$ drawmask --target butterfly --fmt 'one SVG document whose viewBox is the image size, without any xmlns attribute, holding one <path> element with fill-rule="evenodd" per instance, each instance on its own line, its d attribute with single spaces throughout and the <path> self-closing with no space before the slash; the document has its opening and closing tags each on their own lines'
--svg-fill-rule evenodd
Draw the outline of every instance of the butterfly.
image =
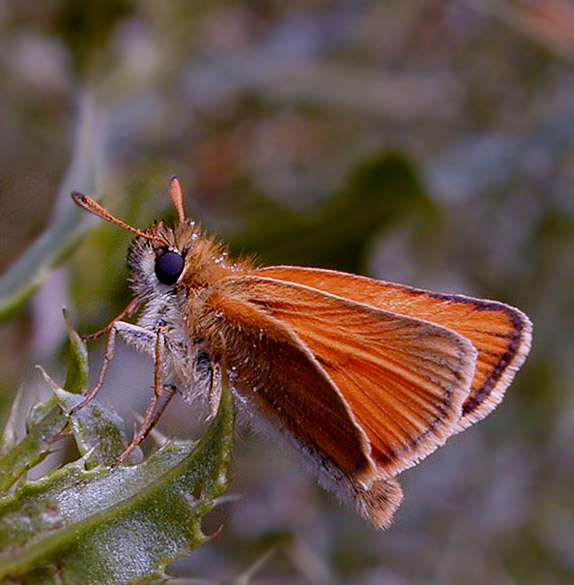
<svg viewBox="0 0 574 585">
<path fill-rule="evenodd" d="M 105 334 L 109 336 L 99 380 L 78 407 L 92 399 L 102 386 L 118 333 L 135 349 L 148 354 L 155 362 L 154 396 L 141 424 L 122 460 L 146 437 L 177 390 L 186 396 L 200 394 L 216 405 L 222 382 L 227 379 L 237 397 L 260 413 L 301 451 L 322 484 L 379 528 L 388 526 L 404 495 L 396 476 L 431 453 L 452 436 L 488 416 L 502 400 L 506 390 L 529 353 L 533 324 L 522 311 L 501 302 L 433 292 L 338 271 L 294 266 L 259 267 L 250 260 L 231 258 L 225 246 L 186 216 L 180 182 L 174 176 L 169 189 L 179 219 L 173 228 L 159 220 L 144 231 L 124 223 L 88 196 L 73 192 L 75 202 L 98 216 L 136 234 L 128 255 L 134 299 L 123 312 L 93 337 Z M 138 311 L 137 325 L 124 320 Z"/>
</svg>

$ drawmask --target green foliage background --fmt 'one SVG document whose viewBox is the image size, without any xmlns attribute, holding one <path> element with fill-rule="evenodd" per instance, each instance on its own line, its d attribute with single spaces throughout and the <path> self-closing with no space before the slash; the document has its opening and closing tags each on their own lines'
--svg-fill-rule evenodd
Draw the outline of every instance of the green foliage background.
<svg viewBox="0 0 574 585">
<path fill-rule="evenodd" d="M 176 172 L 188 192 L 188 209 L 239 252 L 256 253 L 262 262 L 313 265 L 345 269 L 418 286 L 500 299 L 522 307 L 535 321 L 535 342 L 531 356 L 498 412 L 404 476 L 407 496 L 391 530 L 378 534 L 319 490 L 274 438 L 240 431 L 231 490 L 243 499 L 216 512 L 210 521 L 222 534 L 171 569 L 175 573 L 222 581 L 242 573 L 275 545 L 279 546 L 259 571 L 259 583 L 454 584 L 570 583 L 574 578 L 574 370 L 572 361 L 574 320 L 574 9 L 568 0 L 513 0 L 333 1 L 255 2 L 222 0 L 202 3 L 113 0 L 97 2 L 25 0 L 0 7 L 0 269 L 12 269 L 0 288 L 0 305 L 8 297 L 12 316 L 0 329 L 0 404 L 5 414 L 21 384 L 31 403 L 43 384 L 31 367 L 39 361 L 52 372 L 64 367 L 63 351 L 66 332 L 60 309 L 66 305 L 80 331 L 98 329 L 129 301 L 124 255 L 130 236 L 106 224 L 87 233 L 88 220 L 74 210 L 68 192 L 77 188 L 103 197 L 110 210 L 139 226 L 173 214 L 165 191 L 169 177 Z M 147 361 L 126 351 L 117 356 L 103 401 L 128 418 L 145 405 L 151 375 Z M 195 438 L 203 427 L 200 415 L 182 404 L 172 408 L 159 427 L 167 434 Z M 14 269 L 14 262 L 41 237 L 34 256 L 41 270 L 29 278 Z M 66 256 L 68 261 L 45 281 L 46 269 Z M 45 282 L 31 301 L 21 306 L 40 282 Z"/>
</svg>

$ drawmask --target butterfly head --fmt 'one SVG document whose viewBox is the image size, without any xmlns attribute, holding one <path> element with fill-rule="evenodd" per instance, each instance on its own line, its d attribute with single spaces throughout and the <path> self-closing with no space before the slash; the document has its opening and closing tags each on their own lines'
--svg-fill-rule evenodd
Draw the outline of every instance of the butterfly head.
<svg viewBox="0 0 574 585">
<path fill-rule="evenodd" d="M 128 257 L 132 286 L 137 295 L 146 298 L 154 294 L 168 294 L 185 293 L 194 282 L 205 278 L 206 266 L 212 264 L 217 245 L 213 239 L 208 237 L 195 222 L 186 219 L 183 223 L 179 222 L 173 228 L 160 221 L 153 224 L 142 235 L 138 235 L 131 244 Z"/>
<path fill-rule="evenodd" d="M 162 221 L 156 222 L 144 231 L 132 226 L 114 216 L 93 199 L 78 192 L 73 192 L 72 197 L 77 204 L 103 219 L 136 234 L 128 255 L 132 286 L 137 296 L 144 300 L 159 295 L 185 293 L 191 290 L 204 287 L 230 268 L 226 257 L 227 253 L 216 240 L 206 235 L 196 222 L 188 218 L 184 210 L 182 189 L 177 178 L 173 177 L 170 182 L 170 194 L 177 213 L 177 222 L 173 228 Z"/>
</svg>

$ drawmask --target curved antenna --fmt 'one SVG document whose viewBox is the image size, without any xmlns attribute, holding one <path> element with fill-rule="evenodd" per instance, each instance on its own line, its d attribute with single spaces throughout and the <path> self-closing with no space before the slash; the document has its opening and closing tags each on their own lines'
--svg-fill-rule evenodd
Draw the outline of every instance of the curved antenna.
<svg viewBox="0 0 574 585">
<path fill-rule="evenodd" d="M 186 222 L 186 214 L 183 203 L 184 199 L 182 190 L 181 185 L 176 175 L 174 175 L 171 179 L 169 184 L 170 194 L 177 213 L 179 222 L 182 224 Z"/>
<path fill-rule="evenodd" d="M 149 234 L 139 229 L 129 225 L 123 221 L 117 218 L 110 213 L 100 204 L 90 197 L 81 193 L 74 191 L 71 195 L 74 201 L 81 207 L 93 214 L 103 219 L 137 235 L 153 241 L 164 241 L 160 238 Z"/>
</svg>

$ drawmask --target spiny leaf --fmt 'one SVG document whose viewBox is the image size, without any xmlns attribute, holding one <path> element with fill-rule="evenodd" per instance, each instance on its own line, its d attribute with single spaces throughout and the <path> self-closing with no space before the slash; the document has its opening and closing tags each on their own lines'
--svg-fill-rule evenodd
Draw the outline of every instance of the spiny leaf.
<svg viewBox="0 0 574 585">
<path fill-rule="evenodd" d="M 76 412 L 71 417 L 71 426 L 80 454 L 87 457 L 86 464 L 88 468 L 98 465 L 112 465 L 127 447 L 128 443 L 126 436 L 122 429 L 123 421 L 119 416 L 104 408 L 101 404 L 94 400 Z M 56 387 L 55 392 L 61 406 L 65 411 L 69 411 L 80 403 L 84 397 L 66 391 Z M 141 449 L 136 448 L 127 459 L 127 463 L 139 463 L 143 456 Z"/>
<path fill-rule="evenodd" d="M 207 540 L 200 523 L 226 488 L 233 436 L 233 403 L 229 388 L 223 388 L 218 414 L 198 444 L 189 441 L 166 444 L 142 463 L 139 448 L 128 460 L 136 465 L 110 466 L 128 445 L 120 419 L 94 400 L 71 416 L 65 415 L 83 399 L 77 392 L 85 387 L 87 364 L 84 344 L 69 326 L 71 345 L 70 370 L 67 377 L 72 392 L 63 389 L 43 371 L 44 377 L 56 394 L 55 398 L 35 406 L 28 420 L 26 436 L 0 457 L 0 487 L 5 490 L 21 478 L 14 491 L 0 498 L 0 582 L 26 584 L 122 584 L 163 576 L 168 564 Z M 82 458 L 55 470 L 35 481 L 21 479 L 23 474 L 50 451 L 50 443 L 69 423 Z"/>
<path fill-rule="evenodd" d="M 78 394 L 82 394 L 87 390 L 89 369 L 88 366 L 88 355 L 86 345 L 79 335 L 73 328 L 68 319 L 66 311 L 64 309 L 64 317 L 67 327 L 70 346 L 70 356 L 66 381 L 64 387 L 67 391 Z"/>
<path fill-rule="evenodd" d="M 23 392 L 21 387 L 12 403 L 7 421 L 0 437 L 0 458 L 18 443 L 17 428 L 17 423 L 20 415 L 22 398 Z"/>
<path fill-rule="evenodd" d="M 8 489 L 29 469 L 41 462 L 52 451 L 52 442 L 66 426 L 68 421 L 58 404 L 56 397 L 45 403 L 37 403 L 29 414 L 26 421 L 27 433 L 24 439 L 18 442 L 15 432 L 15 420 L 18 415 L 18 400 L 15 401 L 12 412 L 3 435 L 2 445 L 3 449 L 0 453 L 0 494 Z M 68 324 L 68 332 L 70 340 L 70 364 L 65 387 L 71 392 L 80 393 L 84 391 L 87 385 L 88 369 L 87 354 L 85 345 L 73 328 Z M 40 368 L 47 381 L 52 382 L 42 369 Z M 57 384 L 51 383 L 53 388 L 57 388 Z"/>
<path fill-rule="evenodd" d="M 8 489 L 29 469 L 41 462 L 51 451 L 51 440 L 59 434 L 68 423 L 55 398 L 43 405 L 42 417 L 37 409 L 34 417 L 36 421 L 29 429 L 24 439 L 11 448 L 0 457 L 0 494 Z"/>
<path fill-rule="evenodd" d="M 218 414 L 199 443 L 181 442 L 166 445 L 142 463 L 131 466 L 86 468 L 83 460 L 73 462 L 36 481 L 21 482 L 14 494 L 0 500 L 0 579 L 13 579 L 26 585 L 35 583 L 100 584 L 129 583 L 162 575 L 170 562 L 203 543 L 207 538 L 201 530 L 201 520 L 212 508 L 215 500 L 226 488 L 232 443 L 233 405 L 230 391 L 224 388 Z"/>
</svg>

